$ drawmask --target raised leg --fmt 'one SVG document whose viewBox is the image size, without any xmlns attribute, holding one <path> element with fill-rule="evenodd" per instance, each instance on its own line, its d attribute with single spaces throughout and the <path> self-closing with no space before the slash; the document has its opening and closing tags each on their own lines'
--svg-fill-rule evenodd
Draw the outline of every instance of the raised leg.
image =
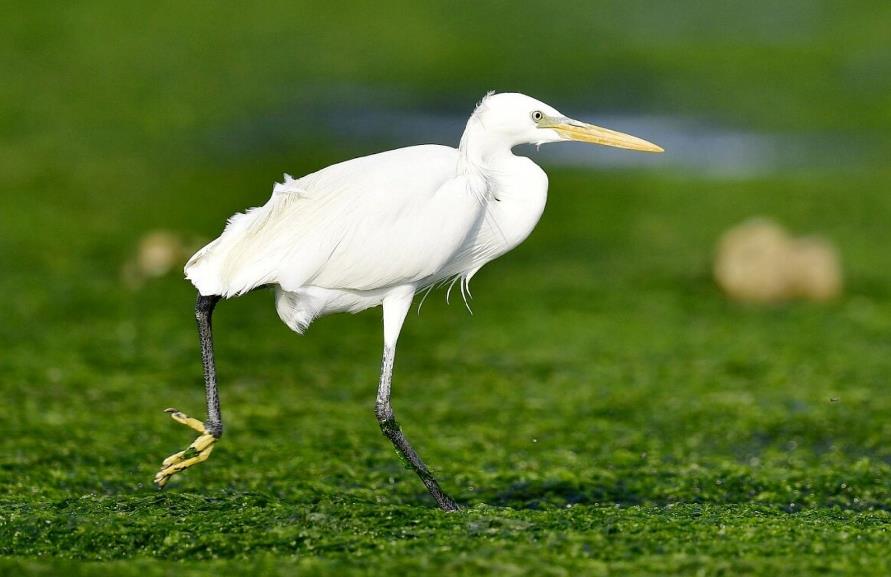
<svg viewBox="0 0 891 577">
<path fill-rule="evenodd" d="M 207 409 L 207 420 L 203 423 L 175 409 L 166 409 L 173 419 L 201 433 L 197 439 L 186 449 L 170 456 L 163 461 L 161 469 L 156 475 L 154 481 L 162 489 L 173 475 L 207 459 L 212 451 L 216 440 L 221 437 L 223 430 L 217 386 L 213 350 L 212 327 L 212 313 L 221 297 L 215 295 L 207 296 L 198 295 L 195 311 L 202 353 Z"/>
<path fill-rule="evenodd" d="M 398 452 L 412 467 L 443 511 L 457 511 L 459 507 L 456 502 L 443 492 L 434 476 L 411 445 L 401 430 L 390 403 L 392 374 L 395 358 L 395 346 L 406 314 L 411 304 L 413 292 L 407 290 L 399 294 L 389 297 L 383 302 L 385 342 L 381 373 L 376 402 L 376 416 L 383 434 L 391 441 Z"/>
</svg>

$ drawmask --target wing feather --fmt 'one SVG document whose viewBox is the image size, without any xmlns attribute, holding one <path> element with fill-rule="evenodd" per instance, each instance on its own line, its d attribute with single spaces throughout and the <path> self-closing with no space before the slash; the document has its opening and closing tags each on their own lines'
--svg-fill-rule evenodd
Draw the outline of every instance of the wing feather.
<svg viewBox="0 0 891 577">
<path fill-rule="evenodd" d="M 203 294 L 238 295 L 264 284 L 278 284 L 287 291 L 308 285 L 349 290 L 367 290 L 403 284 L 431 282 L 478 224 L 485 211 L 463 176 L 457 173 L 457 150 L 445 146 L 427 145 L 399 149 L 336 164 L 296 180 L 286 174 L 284 183 L 277 184 L 268 203 L 232 217 L 222 235 L 193 256 L 186 266 L 186 275 Z"/>
</svg>

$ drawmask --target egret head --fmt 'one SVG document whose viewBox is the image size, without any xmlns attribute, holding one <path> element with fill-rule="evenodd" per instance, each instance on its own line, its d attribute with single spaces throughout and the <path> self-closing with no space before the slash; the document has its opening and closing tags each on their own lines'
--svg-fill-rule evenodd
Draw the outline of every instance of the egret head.
<svg viewBox="0 0 891 577">
<path fill-rule="evenodd" d="M 522 144 L 539 144 L 564 141 L 577 141 L 647 152 L 663 152 L 662 148 L 645 140 L 636 137 L 572 119 L 564 115 L 552 107 L 531 97 L 517 93 L 490 93 L 481 101 L 471 120 L 476 119 L 486 132 L 497 136 L 511 146 Z"/>
</svg>

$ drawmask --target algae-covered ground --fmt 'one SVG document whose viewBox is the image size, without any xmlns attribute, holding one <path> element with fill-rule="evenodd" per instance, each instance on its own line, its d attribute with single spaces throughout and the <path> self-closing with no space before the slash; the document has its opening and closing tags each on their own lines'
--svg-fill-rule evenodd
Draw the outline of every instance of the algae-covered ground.
<svg viewBox="0 0 891 577">
<path fill-rule="evenodd" d="M 587 72 L 620 83 L 636 113 L 730 114 L 736 106 L 720 99 L 723 90 L 745 106 L 735 121 L 771 130 L 815 128 L 830 148 L 843 119 L 820 111 L 849 110 L 847 137 L 867 134 L 876 153 L 889 150 L 875 138 L 888 123 L 882 81 L 857 74 L 887 62 L 868 49 L 884 18 L 884 3 L 801 19 L 802 2 L 776 16 L 804 27 L 779 43 L 755 16 L 735 18 L 727 36 L 699 30 L 703 15 L 665 20 L 667 36 L 644 34 L 659 27 L 658 17 L 607 11 L 637 35 L 586 45 L 582 5 L 570 6 L 563 37 L 550 35 L 539 50 L 511 48 L 485 87 L 485 49 L 558 24 L 528 5 L 493 39 L 481 33 L 498 18 L 486 8 L 465 8 L 466 21 L 446 6 L 391 9 L 378 21 L 374 9 L 272 14 L 258 9 L 163 7 L 125 13 L 114 5 L 27 6 L 3 24 L 2 131 L 0 237 L 0 575 L 273 575 L 312 574 L 575 575 L 885 575 L 891 572 L 891 399 L 886 392 L 891 369 L 890 171 L 879 163 L 821 166 L 723 179 L 671 170 L 596 172 L 550 168 L 550 199 L 542 223 L 523 246 L 482 270 L 473 282 L 473 313 L 436 291 L 406 323 L 397 358 L 393 400 L 404 430 L 464 510 L 441 514 L 377 428 L 373 408 L 381 344 L 379 310 L 320 319 L 304 337 L 293 334 L 277 319 L 269 291 L 220 304 L 214 320 L 226 434 L 207 462 L 175 478 L 162 493 L 150 483 L 161 459 L 194 438 L 161 411 L 170 406 L 201 416 L 203 393 L 191 287 L 176 273 L 132 287 L 120 272 L 145 233 L 159 228 L 210 239 L 232 213 L 263 202 L 281 171 L 300 174 L 376 147 L 340 144 L 304 116 L 280 113 L 304 100 L 341 99 L 355 105 L 358 84 L 390 87 L 393 101 L 470 110 L 479 93 L 508 83 L 538 95 L 592 95 L 594 109 L 605 90 L 541 66 L 552 61 L 573 72 L 600 49 L 609 58 Z M 798 233 L 818 232 L 834 240 L 845 260 L 846 293 L 833 303 L 755 307 L 729 303 L 714 286 L 709 271 L 714 242 L 727 227 L 758 213 L 774 216 Z M 231 142 L 256 122 L 293 122 L 293 141 Z M 757 65 L 775 52 L 772 74 L 787 68 L 788 91 L 773 81 L 768 114 L 758 120 L 758 101 L 769 91 Z M 458 96 L 428 93 L 436 67 Z M 288 32 L 290 22 L 306 35 L 312 58 Z M 736 64 L 736 76 L 718 65 L 722 57 Z M 599 17 L 590 30 L 609 30 Z"/>
</svg>

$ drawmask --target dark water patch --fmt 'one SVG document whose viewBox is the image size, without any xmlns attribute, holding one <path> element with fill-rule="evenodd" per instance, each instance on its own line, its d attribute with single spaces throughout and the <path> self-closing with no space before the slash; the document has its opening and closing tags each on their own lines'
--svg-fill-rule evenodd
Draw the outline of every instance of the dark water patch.
<svg viewBox="0 0 891 577">
<path fill-rule="evenodd" d="M 664 147 L 667 152 L 658 155 L 637 153 L 604 147 L 594 147 L 571 143 L 546 144 L 538 149 L 530 145 L 517 147 L 516 153 L 533 157 L 543 166 L 599 169 L 667 169 L 710 178 L 749 178 L 796 170 L 831 170 L 855 168 L 873 161 L 870 137 L 840 135 L 773 133 L 758 132 L 703 119 L 569 110 L 570 114 L 578 119 L 645 138 Z M 328 104 L 302 103 L 284 107 L 221 129 L 211 135 L 212 148 L 223 157 L 263 154 L 276 150 L 286 151 L 321 146 L 369 153 L 390 148 L 432 143 L 457 146 L 471 107 L 422 110 L 397 98 L 387 98 L 371 93 L 366 97 L 321 99 Z"/>
</svg>

